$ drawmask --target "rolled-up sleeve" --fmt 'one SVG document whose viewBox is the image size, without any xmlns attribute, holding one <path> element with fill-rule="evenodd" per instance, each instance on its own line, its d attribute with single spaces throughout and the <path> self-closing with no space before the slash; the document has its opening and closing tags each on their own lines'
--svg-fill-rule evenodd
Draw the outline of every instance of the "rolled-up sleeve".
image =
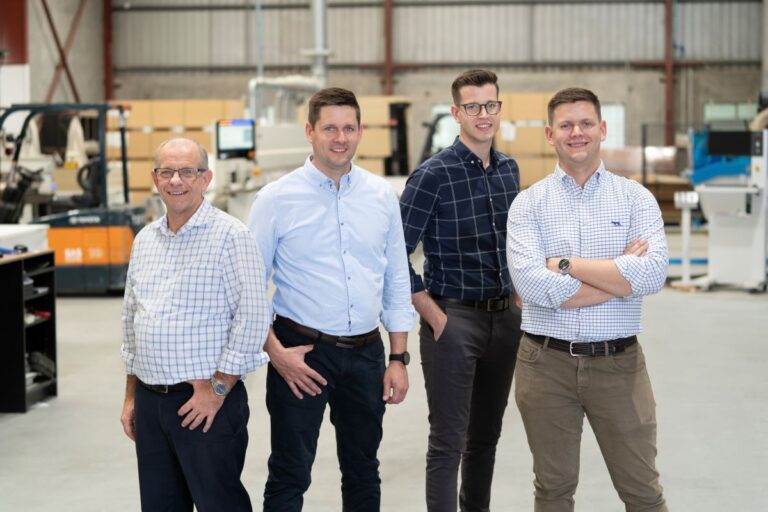
<svg viewBox="0 0 768 512">
<path fill-rule="evenodd" d="M 653 294 L 661 290 L 666 280 L 668 265 L 668 248 L 665 235 L 663 221 L 659 206 L 650 192 L 639 184 L 633 184 L 633 190 L 630 233 L 628 241 L 643 240 L 648 241 L 649 247 L 646 255 L 640 257 L 632 255 L 621 255 L 614 260 L 621 274 L 630 284 L 633 295 L 642 296 Z"/>
<path fill-rule="evenodd" d="M 404 237 L 402 220 L 397 198 L 393 191 L 390 201 L 389 227 L 385 252 L 387 266 L 385 271 L 382 296 L 383 308 L 380 320 L 388 332 L 408 332 L 413 328 L 416 318 L 416 314 L 411 301 L 411 280 L 409 276 L 409 265 Z"/>
<path fill-rule="evenodd" d="M 420 242 L 429 223 L 434 214 L 435 207 L 438 201 L 438 193 L 439 183 L 433 174 L 425 169 L 417 169 L 408 179 L 403 193 L 400 199 L 400 208 L 403 225 L 406 252 L 408 257 L 413 253 Z M 426 289 L 421 275 L 416 272 L 408 258 L 407 262 L 410 278 L 411 293 L 416 293 Z"/>
<path fill-rule="evenodd" d="M 517 196 L 510 209 L 507 222 L 507 260 L 514 286 L 524 302 L 547 308 L 557 309 L 580 289 L 581 282 L 568 275 L 562 275 L 548 270 L 540 233 L 530 195 L 528 191 L 523 191 Z"/>
<path fill-rule="evenodd" d="M 232 315 L 228 342 L 222 352 L 217 368 L 220 372 L 233 375 L 244 375 L 267 363 L 269 359 L 263 348 L 269 325 L 269 307 L 266 294 L 264 262 L 255 240 L 249 231 L 241 230 L 233 233 L 224 251 L 223 260 L 223 276 L 227 302 Z"/>
</svg>

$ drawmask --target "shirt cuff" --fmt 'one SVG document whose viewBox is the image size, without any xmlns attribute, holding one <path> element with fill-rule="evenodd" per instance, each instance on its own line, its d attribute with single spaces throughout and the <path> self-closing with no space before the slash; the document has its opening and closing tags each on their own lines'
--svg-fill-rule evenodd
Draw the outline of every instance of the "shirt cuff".
<svg viewBox="0 0 768 512">
<path fill-rule="evenodd" d="M 638 257 L 633 255 L 621 255 L 614 259 L 614 261 L 620 273 L 629 283 L 634 295 L 636 287 L 635 285 L 642 277 L 642 271 L 640 262 L 638 261 Z"/>
<path fill-rule="evenodd" d="M 265 352 L 254 353 L 254 354 L 238 352 L 225 347 L 219 359 L 217 367 L 218 371 L 225 374 L 243 376 L 250 372 L 267 363 L 270 360 Z"/>
<path fill-rule="evenodd" d="M 556 280 L 553 286 L 549 289 L 547 294 L 553 309 L 560 308 L 562 304 L 574 296 L 578 291 L 582 282 L 568 275 L 563 276 L 556 276 Z"/>
<path fill-rule="evenodd" d="M 129 350 L 123 345 L 121 349 L 121 357 L 124 363 L 126 369 L 126 373 L 130 375 L 135 374 L 134 370 L 134 366 L 135 354 Z"/>
<path fill-rule="evenodd" d="M 416 313 L 413 307 L 406 310 L 384 310 L 381 315 L 381 321 L 384 327 L 387 332 L 409 332 L 415 324 L 416 320 Z"/>
</svg>

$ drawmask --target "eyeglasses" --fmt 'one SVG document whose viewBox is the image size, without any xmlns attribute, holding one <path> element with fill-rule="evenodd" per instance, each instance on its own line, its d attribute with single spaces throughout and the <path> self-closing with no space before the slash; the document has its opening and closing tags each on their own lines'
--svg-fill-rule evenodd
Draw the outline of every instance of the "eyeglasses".
<svg viewBox="0 0 768 512">
<path fill-rule="evenodd" d="M 485 108 L 486 113 L 489 115 L 493 115 L 497 114 L 500 110 L 502 103 L 501 101 L 489 101 L 485 104 L 473 103 L 461 104 L 460 106 L 464 109 L 465 113 L 470 116 L 478 116 L 480 113 L 482 108 Z"/>
<path fill-rule="evenodd" d="M 177 172 L 181 180 L 191 181 L 195 180 L 200 173 L 207 171 L 207 169 L 197 168 L 182 168 L 178 169 L 164 168 L 155 168 L 154 172 L 158 179 L 164 181 L 170 181 Z"/>
</svg>

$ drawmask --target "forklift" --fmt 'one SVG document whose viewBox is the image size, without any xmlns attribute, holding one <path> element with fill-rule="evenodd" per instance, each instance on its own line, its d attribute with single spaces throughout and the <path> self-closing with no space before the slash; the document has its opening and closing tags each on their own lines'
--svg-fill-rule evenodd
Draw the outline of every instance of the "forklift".
<svg viewBox="0 0 768 512">
<path fill-rule="evenodd" d="M 33 119 L 38 115 L 88 112 L 96 114 L 96 137 L 99 151 L 77 171 L 77 183 L 83 193 L 70 196 L 35 194 L 39 213 L 45 213 L 33 219 L 32 224 L 48 224 L 48 246 L 55 251 L 56 291 L 62 294 L 102 294 L 119 293 L 124 289 L 131 248 L 135 235 L 147 223 L 146 207 L 130 205 L 127 165 L 125 124 L 123 107 L 102 103 L 63 103 L 59 104 L 15 104 L 0 112 L 0 134 L 8 118 L 15 113 L 27 113 L 19 132 L 13 139 L 10 170 L 0 197 L 0 223 L 18 223 L 24 206 L 32 196 L 42 170 L 31 170 L 19 165 L 22 147 Z M 108 112 L 113 109 L 118 110 L 123 193 L 124 205 L 109 205 L 107 185 L 106 130 Z"/>
</svg>

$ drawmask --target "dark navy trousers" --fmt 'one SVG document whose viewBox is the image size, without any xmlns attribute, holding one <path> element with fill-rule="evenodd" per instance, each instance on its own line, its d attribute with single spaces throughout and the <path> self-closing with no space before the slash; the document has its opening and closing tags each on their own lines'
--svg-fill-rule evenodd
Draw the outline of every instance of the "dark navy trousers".
<svg viewBox="0 0 768 512">
<path fill-rule="evenodd" d="M 314 349 L 306 354 L 305 362 L 329 382 L 320 395 L 313 397 L 305 394 L 302 400 L 295 397 L 284 380 L 270 364 L 268 369 L 266 398 L 271 424 L 271 453 L 268 463 L 269 474 L 264 493 L 264 512 L 284 512 L 301 511 L 303 504 L 303 496 L 311 482 L 311 470 L 315 457 L 319 433 L 326 404 L 330 406 L 330 418 L 336 430 L 337 453 L 341 471 L 343 512 L 374 512 L 379 510 L 381 497 L 377 453 L 382 437 L 382 423 L 386 404 L 383 400 L 384 344 L 380 341 L 360 348 L 342 348 L 321 342 L 315 344 Z M 313 339 L 286 328 L 276 321 L 273 327 L 282 344 L 288 347 L 315 343 Z"/>
<path fill-rule="evenodd" d="M 191 390 L 164 394 L 149 390 L 137 383 L 135 403 L 135 428 L 142 512 L 191 512 L 194 504 L 198 512 L 230 511 L 235 512 L 251 512 L 252 508 L 248 494 L 240 479 L 243 468 L 248 440 L 247 424 L 249 413 L 246 390 L 242 382 L 238 382 L 226 398 L 209 431 L 203 434 L 202 425 L 193 430 L 181 427 L 182 418 L 176 412 L 193 395 Z"/>
</svg>

